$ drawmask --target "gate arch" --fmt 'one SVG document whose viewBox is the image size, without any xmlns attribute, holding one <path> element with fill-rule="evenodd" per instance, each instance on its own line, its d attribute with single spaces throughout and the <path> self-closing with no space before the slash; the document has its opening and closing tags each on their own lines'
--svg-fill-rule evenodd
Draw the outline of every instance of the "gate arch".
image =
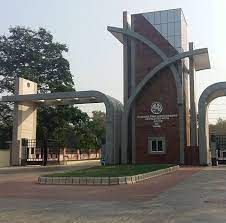
<svg viewBox="0 0 226 223">
<path fill-rule="evenodd" d="M 104 103 L 106 108 L 106 150 L 104 158 L 107 164 L 117 164 L 121 163 L 121 121 L 123 109 L 121 102 L 116 99 L 101 92 L 92 90 L 88 91 L 59 92 L 42 94 L 38 94 L 34 92 L 30 93 L 26 91 L 27 83 L 29 83 L 29 88 L 37 83 L 21 78 L 16 78 L 16 88 L 15 95 L 9 96 L 4 96 L 0 99 L 0 103 L 9 102 L 13 102 L 15 106 L 14 107 L 14 119 L 12 147 L 12 165 L 21 165 L 21 160 L 23 155 L 21 149 L 21 138 L 28 138 L 26 137 L 20 137 L 17 132 L 21 132 L 21 126 L 30 115 L 33 114 L 39 104 L 50 105 L 78 104 Z M 28 109 L 24 112 L 19 106 L 24 104 L 25 102 Z M 19 118 L 19 110 L 22 115 L 20 115 L 24 118 Z M 35 124 L 32 128 L 36 128 L 36 121 Z M 34 120 L 38 117 L 34 116 Z M 28 135 L 27 131 L 25 135 Z M 34 139 L 33 137 L 28 139 Z"/>
<path fill-rule="evenodd" d="M 226 82 L 220 82 L 213 84 L 206 88 L 201 95 L 199 99 L 198 107 L 199 115 L 199 150 L 200 164 L 203 165 L 209 165 L 211 160 L 209 149 L 209 136 L 208 119 L 207 112 L 210 102 L 219 97 L 226 96 Z"/>
</svg>

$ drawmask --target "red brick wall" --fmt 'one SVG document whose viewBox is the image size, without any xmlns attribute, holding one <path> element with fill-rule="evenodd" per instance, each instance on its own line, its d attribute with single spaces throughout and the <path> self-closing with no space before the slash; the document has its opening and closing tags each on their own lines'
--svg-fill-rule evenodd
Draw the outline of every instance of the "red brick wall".
<svg viewBox="0 0 226 223">
<path fill-rule="evenodd" d="M 135 122 L 136 160 L 137 163 L 179 163 L 180 159 L 180 144 L 179 123 L 178 118 L 171 118 L 168 120 L 164 120 L 160 128 L 153 127 L 153 121 L 145 121 L 145 120 L 136 118 Z M 135 104 L 135 109 L 136 117 L 139 115 L 150 115 L 152 114 L 150 110 L 152 102 L 159 101 L 164 106 L 161 115 L 178 114 L 177 97 L 176 85 L 172 74 L 169 68 L 165 68 L 155 76 L 138 97 Z M 143 79 L 146 74 L 163 60 L 152 50 L 145 45 L 138 41 L 136 43 L 135 77 L 136 85 Z M 142 15 L 134 15 L 134 29 L 135 31 L 152 40 L 155 44 L 159 46 L 164 53 L 169 57 L 175 55 L 177 52 L 168 42 Z M 148 137 L 166 137 L 166 154 L 148 154 Z"/>
<path fill-rule="evenodd" d="M 171 118 L 168 120 L 163 120 L 160 128 L 153 127 L 153 121 L 148 121 L 141 119 L 136 118 L 135 124 L 136 128 L 136 162 L 139 163 L 179 163 L 180 155 L 180 146 L 179 129 L 179 125 L 178 118 Z M 168 114 L 178 114 L 178 110 L 176 98 L 177 98 L 176 92 L 176 88 L 174 80 L 169 70 L 165 70 L 157 75 L 151 82 L 143 91 L 136 101 L 136 117 L 139 115 L 148 115 L 152 114 L 150 110 L 151 104 L 155 101 L 159 101 L 163 106 L 163 110 L 161 115 Z M 166 137 L 166 154 L 148 154 L 148 137 Z"/>
<path fill-rule="evenodd" d="M 185 152 L 185 165 L 199 165 L 199 147 L 197 146 L 186 146 L 185 149 L 184 154 Z"/>
<path fill-rule="evenodd" d="M 147 20 L 141 15 L 139 14 L 135 15 L 133 15 L 134 25 L 134 31 L 150 39 L 156 45 L 169 57 L 170 57 L 178 53 L 176 49 L 172 46 L 169 43 Z"/>
</svg>

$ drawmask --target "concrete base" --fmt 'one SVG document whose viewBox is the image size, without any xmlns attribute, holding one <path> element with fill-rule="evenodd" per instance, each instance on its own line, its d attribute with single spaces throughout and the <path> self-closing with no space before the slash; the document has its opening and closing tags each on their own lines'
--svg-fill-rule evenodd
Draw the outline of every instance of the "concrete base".
<svg viewBox="0 0 226 223">
<path fill-rule="evenodd" d="M 170 167 L 168 168 L 155 171 L 131 176 L 117 177 L 39 177 L 38 179 L 38 183 L 40 184 L 55 185 L 83 185 L 113 185 L 128 184 L 132 184 L 145 180 L 176 171 L 179 167 L 180 166 L 173 166 L 175 167 Z"/>
</svg>

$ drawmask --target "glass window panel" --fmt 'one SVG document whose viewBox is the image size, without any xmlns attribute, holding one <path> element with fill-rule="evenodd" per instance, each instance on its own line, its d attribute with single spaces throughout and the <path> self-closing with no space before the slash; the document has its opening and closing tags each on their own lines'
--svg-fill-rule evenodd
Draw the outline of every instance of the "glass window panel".
<svg viewBox="0 0 226 223">
<path fill-rule="evenodd" d="M 155 24 L 154 15 L 154 13 L 144 13 L 143 15 L 151 24 Z"/>
<path fill-rule="evenodd" d="M 168 23 L 168 36 L 174 36 L 175 35 L 174 32 L 175 34 L 174 23 Z"/>
<path fill-rule="evenodd" d="M 160 12 L 155 12 L 155 24 L 160 24 Z"/>
<path fill-rule="evenodd" d="M 163 151 L 163 144 L 162 140 L 158 140 L 158 151 Z"/>
<path fill-rule="evenodd" d="M 175 21 L 174 18 L 174 10 L 168 10 L 168 22 L 174 22 Z"/>
<path fill-rule="evenodd" d="M 168 42 L 173 46 L 175 46 L 174 36 L 172 37 L 168 37 Z"/>
<path fill-rule="evenodd" d="M 150 154 L 154 153 L 153 154 L 159 153 L 160 154 L 167 152 L 165 150 L 166 148 L 165 137 L 148 137 L 148 153 Z"/>
<path fill-rule="evenodd" d="M 155 25 L 154 27 L 160 32 L 161 32 L 160 27 L 160 25 Z"/>
<path fill-rule="evenodd" d="M 168 31 L 167 27 L 169 26 L 166 24 L 161 24 L 161 34 L 162 32 L 163 36 L 167 36 Z"/>
<path fill-rule="evenodd" d="M 181 37 L 182 36 L 175 36 L 175 47 L 181 47 L 181 41 L 182 43 Z"/>
<path fill-rule="evenodd" d="M 178 22 L 176 22 L 174 26 L 175 31 L 175 35 L 181 35 L 181 24 Z"/>
<path fill-rule="evenodd" d="M 156 140 L 152 140 L 152 151 L 157 151 L 157 145 Z"/>
<path fill-rule="evenodd" d="M 182 12 L 181 9 L 177 9 L 173 11 L 176 11 L 174 13 L 175 17 L 173 18 L 175 18 L 175 22 L 181 21 Z"/>
<path fill-rule="evenodd" d="M 149 13 L 149 20 L 151 24 L 155 24 L 154 13 Z"/>
<path fill-rule="evenodd" d="M 164 11 L 160 12 L 160 17 L 161 23 L 167 23 L 167 11 Z"/>
<path fill-rule="evenodd" d="M 162 35 L 165 37 L 166 40 L 168 36 L 167 34 L 168 33 Z"/>
</svg>

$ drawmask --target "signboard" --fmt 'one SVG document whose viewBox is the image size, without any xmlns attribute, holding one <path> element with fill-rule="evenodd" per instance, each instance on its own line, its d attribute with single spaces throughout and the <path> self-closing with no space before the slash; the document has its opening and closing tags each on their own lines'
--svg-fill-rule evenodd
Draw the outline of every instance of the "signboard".
<svg viewBox="0 0 226 223">
<path fill-rule="evenodd" d="M 151 121 L 153 122 L 152 126 L 156 128 L 160 128 L 162 123 L 167 120 L 170 120 L 172 118 L 177 118 L 178 116 L 178 114 L 161 114 L 163 110 L 163 107 L 161 103 L 156 101 L 151 104 L 151 106 L 150 110 L 152 114 L 148 115 L 139 115 L 138 114 L 137 119 L 144 119 L 146 121 Z"/>
</svg>

